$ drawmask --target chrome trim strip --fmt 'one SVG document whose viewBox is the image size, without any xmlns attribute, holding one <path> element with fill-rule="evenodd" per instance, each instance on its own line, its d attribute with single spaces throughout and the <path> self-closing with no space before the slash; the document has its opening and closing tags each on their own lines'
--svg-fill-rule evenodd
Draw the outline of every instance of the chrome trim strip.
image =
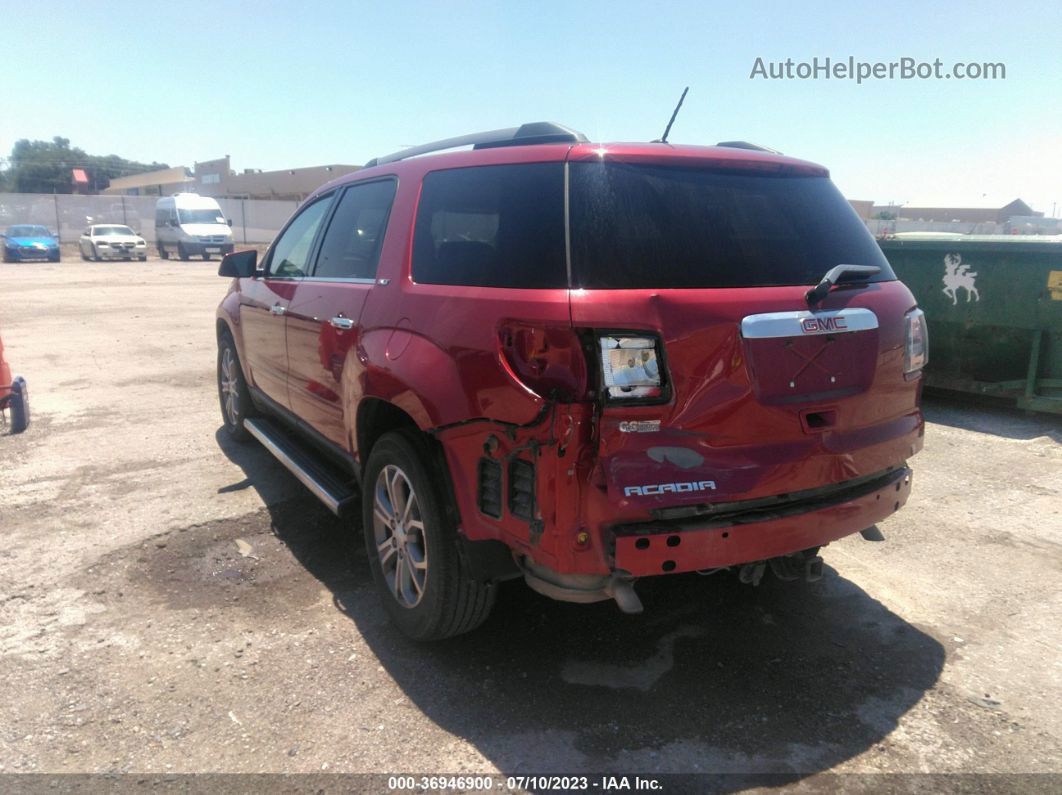
<svg viewBox="0 0 1062 795">
<path fill-rule="evenodd" d="M 878 318 L 871 310 L 863 308 L 848 308 L 848 309 L 814 312 L 806 310 L 766 313 L 746 316 L 741 322 L 741 333 L 743 338 L 750 339 L 797 337 L 871 330 L 879 327 Z"/>
<path fill-rule="evenodd" d="M 376 278 L 348 277 L 330 277 L 306 276 L 301 279 L 302 281 L 319 282 L 351 283 L 358 284 L 366 284 L 370 285 L 376 283 Z"/>
<path fill-rule="evenodd" d="M 246 419 L 243 426 L 283 465 L 327 507 L 333 513 L 338 516 L 340 512 L 340 502 L 322 486 L 305 470 L 292 459 L 260 428 L 256 425 L 252 419 Z"/>
</svg>

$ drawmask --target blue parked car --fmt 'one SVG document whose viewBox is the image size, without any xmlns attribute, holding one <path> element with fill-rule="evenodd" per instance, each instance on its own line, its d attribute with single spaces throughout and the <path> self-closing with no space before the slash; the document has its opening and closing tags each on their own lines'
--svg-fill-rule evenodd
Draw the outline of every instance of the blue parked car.
<svg viewBox="0 0 1062 795">
<path fill-rule="evenodd" d="M 60 262 L 60 248 L 58 238 L 49 231 L 44 225 L 11 225 L 3 237 L 3 262 L 11 262 L 33 260 L 46 260 L 52 262 Z"/>
</svg>

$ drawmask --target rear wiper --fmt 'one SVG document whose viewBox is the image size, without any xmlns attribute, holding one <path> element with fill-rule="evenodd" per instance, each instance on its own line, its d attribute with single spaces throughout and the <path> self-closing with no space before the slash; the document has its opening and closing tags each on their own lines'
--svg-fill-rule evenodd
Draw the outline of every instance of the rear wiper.
<svg viewBox="0 0 1062 795">
<path fill-rule="evenodd" d="M 822 300 L 839 281 L 860 278 L 868 278 L 880 272 L 880 266 L 872 266 L 845 264 L 841 264 L 829 270 L 815 288 L 808 291 L 805 296 L 808 306 L 813 306 Z"/>
</svg>

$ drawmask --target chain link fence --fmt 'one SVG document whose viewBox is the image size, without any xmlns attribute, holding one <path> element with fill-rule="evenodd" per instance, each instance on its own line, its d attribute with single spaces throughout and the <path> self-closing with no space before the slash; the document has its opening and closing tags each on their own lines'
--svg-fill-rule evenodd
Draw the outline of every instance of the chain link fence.
<svg viewBox="0 0 1062 795">
<path fill-rule="evenodd" d="M 155 241 L 154 221 L 156 197 L 48 194 L 26 194 L 0 193 L 0 229 L 15 224 L 39 224 L 58 232 L 60 242 L 76 242 L 87 226 L 96 223 L 112 223 L 128 225 L 150 243 Z M 298 206 L 296 201 L 234 199 L 217 199 L 225 217 L 232 220 L 232 230 L 236 243 L 269 243 Z"/>
</svg>

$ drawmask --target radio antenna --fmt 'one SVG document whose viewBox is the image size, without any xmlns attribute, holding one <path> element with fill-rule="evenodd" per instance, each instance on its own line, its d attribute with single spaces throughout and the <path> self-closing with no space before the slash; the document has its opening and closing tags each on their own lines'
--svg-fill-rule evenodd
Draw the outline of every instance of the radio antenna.
<svg viewBox="0 0 1062 795">
<path fill-rule="evenodd" d="M 687 85 L 684 89 L 667 125 L 661 139 L 656 142 L 666 143 L 672 126 L 682 105 L 689 88 Z"/>
</svg>

